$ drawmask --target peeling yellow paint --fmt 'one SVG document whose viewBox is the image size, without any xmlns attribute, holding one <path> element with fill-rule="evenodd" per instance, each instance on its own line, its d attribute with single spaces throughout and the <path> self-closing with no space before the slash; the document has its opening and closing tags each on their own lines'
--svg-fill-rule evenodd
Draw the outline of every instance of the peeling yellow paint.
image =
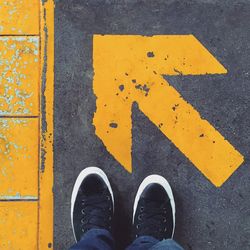
<svg viewBox="0 0 250 250">
<path fill-rule="evenodd" d="M 0 0 L 0 35 L 14 35 L 18 34 L 35 35 L 39 34 L 39 0 Z"/>
<path fill-rule="evenodd" d="M 13 197 L 13 199 L 18 196 L 27 196 L 38 197 L 38 124 L 38 119 L 36 118 L 29 119 L 19 118 L 9 118 L 5 119 L 1 118 L 0 121 L 0 187 L 0 199 L 7 199 L 4 197 Z"/>
<path fill-rule="evenodd" d="M 128 171 L 132 172 L 132 158 L 131 154 L 132 140 L 132 130 L 131 110 L 133 102 L 137 102 L 140 109 L 189 159 L 214 185 L 221 186 L 240 165 L 243 161 L 243 156 L 207 121 L 189 104 L 181 96 L 162 76 L 216 74 L 224 74 L 228 72 L 193 35 L 162 35 L 149 37 L 132 35 L 95 35 L 93 43 L 94 83 L 94 92 L 97 97 L 96 104 L 97 108 L 93 121 L 97 134 L 109 151 Z"/>
<path fill-rule="evenodd" d="M 37 250 L 37 202 L 15 202 L 1 202 L 0 205 L 0 249 L 3 250 Z"/>
<path fill-rule="evenodd" d="M 38 115 L 39 98 L 38 100 L 39 91 L 38 87 L 39 79 L 39 37 L 27 37 L 23 36 L 17 37 L 0 37 L 0 115 Z"/>
</svg>

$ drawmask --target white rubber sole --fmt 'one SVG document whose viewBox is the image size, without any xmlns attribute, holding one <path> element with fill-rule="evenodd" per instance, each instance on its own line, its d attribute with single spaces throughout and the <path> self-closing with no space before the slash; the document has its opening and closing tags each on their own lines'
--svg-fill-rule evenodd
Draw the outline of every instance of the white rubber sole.
<svg viewBox="0 0 250 250">
<path fill-rule="evenodd" d="M 144 179 L 140 185 L 135 198 L 133 209 L 133 223 L 134 225 L 134 220 L 135 214 L 138 204 L 140 197 L 146 187 L 151 184 L 156 183 L 162 186 L 165 190 L 169 197 L 171 206 L 172 207 L 173 221 L 173 226 L 172 237 L 173 239 L 175 228 L 175 214 L 176 210 L 175 207 L 175 203 L 173 193 L 170 185 L 167 180 L 163 177 L 159 175 L 150 175 Z"/>
<path fill-rule="evenodd" d="M 77 241 L 75 235 L 73 220 L 73 214 L 75 202 L 78 192 L 79 189 L 83 181 L 88 175 L 92 174 L 96 174 L 100 176 L 103 180 L 107 186 L 112 198 L 113 206 L 113 212 L 114 210 L 114 197 L 112 189 L 109 181 L 107 176 L 106 175 L 100 168 L 94 167 L 88 167 L 83 170 L 80 173 L 77 178 L 72 192 L 71 201 L 71 222 L 75 241 Z"/>
</svg>

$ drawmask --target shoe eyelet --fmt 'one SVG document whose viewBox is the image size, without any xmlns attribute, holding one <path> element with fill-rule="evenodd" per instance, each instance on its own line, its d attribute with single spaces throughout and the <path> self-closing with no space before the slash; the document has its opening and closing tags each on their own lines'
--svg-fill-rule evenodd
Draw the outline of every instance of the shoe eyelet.
<svg viewBox="0 0 250 250">
<path fill-rule="evenodd" d="M 111 215 L 110 217 L 109 215 L 109 221 L 113 220 L 112 219 Z"/>
<path fill-rule="evenodd" d="M 82 225 L 83 224 L 87 223 L 86 222 L 86 221 L 83 217 L 81 220 Z"/>
<path fill-rule="evenodd" d="M 139 219 L 141 222 L 142 218 L 142 216 L 141 213 L 138 217 L 138 221 Z"/>
<path fill-rule="evenodd" d="M 165 217 L 163 221 L 165 224 L 167 221 L 167 219 Z"/>
<path fill-rule="evenodd" d="M 81 211 L 82 215 L 85 215 L 85 212 L 83 208 Z"/>
<path fill-rule="evenodd" d="M 140 228 L 140 224 L 137 224 L 136 227 L 138 230 Z"/>
<path fill-rule="evenodd" d="M 85 229 L 82 228 L 81 230 L 84 234 L 85 233 Z"/>
<path fill-rule="evenodd" d="M 107 200 L 110 200 L 110 197 L 108 195 L 106 196 Z"/>
<path fill-rule="evenodd" d="M 167 228 L 164 228 L 164 232 L 168 231 L 167 230 Z"/>
<path fill-rule="evenodd" d="M 136 233 L 135 237 L 138 238 L 138 235 Z"/>
<path fill-rule="evenodd" d="M 109 211 L 112 211 L 112 207 L 109 207 Z"/>
<path fill-rule="evenodd" d="M 140 212 L 143 212 L 144 211 L 144 207 L 140 207 Z"/>
</svg>

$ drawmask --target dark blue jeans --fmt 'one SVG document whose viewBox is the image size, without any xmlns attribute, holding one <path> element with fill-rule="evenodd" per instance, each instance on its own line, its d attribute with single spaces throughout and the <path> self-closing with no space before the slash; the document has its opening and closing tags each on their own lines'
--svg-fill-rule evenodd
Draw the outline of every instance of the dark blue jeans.
<svg viewBox="0 0 250 250">
<path fill-rule="evenodd" d="M 84 234 L 84 235 L 80 241 L 70 248 L 70 250 L 114 250 L 114 241 L 112 236 L 111 233 L 106 230 L 102 229 L 93 229 Z M 177 244 L 174 240 L 170 239 L 160 241 L 152 237 L 148 236 L 141 236 L 136 239 L 126 250 L 179 250 L 183 250 L 183 248 Z"/>
</svg>

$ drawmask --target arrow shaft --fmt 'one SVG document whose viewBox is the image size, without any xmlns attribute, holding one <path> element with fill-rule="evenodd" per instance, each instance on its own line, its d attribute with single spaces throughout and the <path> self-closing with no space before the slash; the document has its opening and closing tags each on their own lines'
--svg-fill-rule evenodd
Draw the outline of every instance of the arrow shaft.
<svg viewBox="0 0 250 250">
<path fill-rule="evenodd" d="M 228 178 L 238 167 L 243 162 L 243 158 L 237 150 L 207 121 L 201 118 L 200 114 L 188 103 L 187 103 L 173 87 L 167 83 L 163 85 L 159 84 L 154 85 L 154 87 L 150 89 L 150 94 L 145 98 L 138 101 L 141 110 L 175 145 L 196 166 L 197 166 L 202 173 L 217 186 L 219 186 L 224 182 L 225 178 Z M 154 81 L 159 82 L 163 81 L 159 78 Z"/>
</svg>

